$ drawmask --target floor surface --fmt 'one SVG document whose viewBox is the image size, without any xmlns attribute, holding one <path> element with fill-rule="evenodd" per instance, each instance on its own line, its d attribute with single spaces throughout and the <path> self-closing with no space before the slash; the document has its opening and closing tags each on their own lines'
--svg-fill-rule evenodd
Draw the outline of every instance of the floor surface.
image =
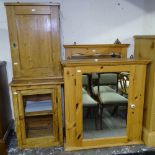
<svg viewBox="0 0 155 155">
<path fill-rule="evenodd" d="M 98 117 L 97 121 L 96 122 L 94 117 L 95 115 L 92 111 L 91 116 L 87 117 L 87 108 L 84 112 L 83 123 L 83 138 L 86 139 L 101 138 L 118 137 L 125 136 L 127 135 L 126 118 L 119 115 L 122 113 L 124 114 L 121 110 L 117 111 L 118 112 L 114 115 L 110 114 L 113 113 L 108 110 L 112 110 L 113 112 L 113 106 L 112 109 L 108 109 L 104 108 L 103 112 L 102 121 L 102 129 L 98 128 L 97 130 L 95 125 L 97 122 L 97 126 L 100 127 L 100 122 Z M 91 110 L 93 110 L 92 108 Z"/>
<path fill-rule="evenodd" d="M 126 146 L 116 147 L 106 148 L 98 149 L 94 149 L 79 151 L 66 152 L 63 147 L 56 147 L 46 148 L 24 149 L 22 150 L 17 147 L 17 142 L 16 137 L 13 131 L 12 134 L 10 134 L 8 142 L 8 155 L 155 155 L 155 148 L 149 148 L 143 145 L 138 145 Z"/>
</svg>

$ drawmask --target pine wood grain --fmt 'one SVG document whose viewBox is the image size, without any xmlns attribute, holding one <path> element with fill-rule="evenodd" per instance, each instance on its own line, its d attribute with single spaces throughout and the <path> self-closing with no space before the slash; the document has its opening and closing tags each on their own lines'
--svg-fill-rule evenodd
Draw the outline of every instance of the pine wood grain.
<svg viewBox="0 0 155 155">
<path fill-rule="evenodd" d="M 155 136 L 155 97 L 155 56 L 154 58 L 155 52 L 155 36 L 153 35 L 141 35 L 139 36 L 135 36 L 135 58 L 146 59 L 150 59 L 152 60 L 150 64 L 151 65 L 148 65 L 146 76 L 146 86 L 145 97 L 144 112 L 143 131 L 143 138 L 146 145 L 151 146 L 155 146 L 155 140 L 154 142 Z"/>
<path fill-rule="evenodd" d="M 137 143 L 141 143 L 142 141 L 141 134 L 142 136 L 142 120 L 143 112 L 144 96 L 145 84 L 146 66 L 151 60 L 129 60 L 125 61 L 125 60 L 120 59 L 118 60 L 105 60 L 107 61 L 102 60 L 94 64 L 92 60 L 68 60 L 61 62 L 64 66 L 64 73 L 65 95 L 65 109 L 66 131 L 66 138 L 65 149 L 68 150 L 86 149 L 91 148 L 95 148 L 107 146 L 125 145 Z M 86 73 L 101 72 L 123 72 L 125 71 L 130 74 L 130 79 L 129 77 L 130 83 L 129 89 L 128 104 L 127 129 L 127 136 L 106 138 L 86 139 L 83 138 L 83 122 L 82 117 L 83 119 L 82 108 L 82 74 Z M 135 104 L 136 108 L 131 110 L 131 104 Z M 141 80 L 138 79 L 141 78 Z"/>
<path fill-rule="evenodd" d="M 19 79 L 24 78 L 22 79 L 39 78 L 50 78 L 56 76 L 62 78 L 60 58 L 61 60 L 60 47 L 60 37 L 59 14 L 59 5 L 51 5 L 47 6 L 45 5 L 41 6 L 35 5 L 30 6 L 30 5 L 26 6 L 21 3 L 20 6 L 6 5 L 7 14 L 8 20 L 8 24 L 11 50 L 14 79 Z"/>
</svg>

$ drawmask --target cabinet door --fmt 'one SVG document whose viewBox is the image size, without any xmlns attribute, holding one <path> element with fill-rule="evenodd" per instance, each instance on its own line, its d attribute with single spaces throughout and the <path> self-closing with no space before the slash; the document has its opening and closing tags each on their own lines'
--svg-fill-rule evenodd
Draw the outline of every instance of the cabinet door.
<svg viewBox="0 0 155 155">
<path fill-rule="evenodd" d="M 31 147 L 42 145 L 40 146 L 45 146 L 46 144 L 51 145 L 58 145 L 59 138 L 58 127 L 59 129 L 58 118 L 58 105 L 57 92 L 56 88 L 52 88 L 54 89 L 37 89 L 23 90 L 18 92 L 18 98 L 19 118 L 21 131 L 22 145 L 29 146 L 33 146 Z"/>
<path fill-rule="evenodd" d="M 35 78 L 57 76 L 61 76 L 60 55 L 60 49 L 59 26 L 59 7 L 57 6 L 7 6 L 8 23 L 9 27 L 10 39 L 12 55 L 13 66 L 14 74 L 15 78 Z"/>
<path fill-rule="evenodd" d="M 145 79 L 146 67 L 142 65 L 137 66 L 133 65 L 121 65 L 119 66 L 88 66 L 76 67 L 74 71 L 73 68 L 69 68 L 65 69 L 65 99 L 66 121 L 66 149 L 72 150 L 80 148 L 91 148 L 107 146 L 116 145 L 121 145 L 135 143 L 141 143 L 142 125 L 143 104 L 144 100 L 144 83 Z M 72 89 L 72 92 L 68 91 Z"/>
</svg>

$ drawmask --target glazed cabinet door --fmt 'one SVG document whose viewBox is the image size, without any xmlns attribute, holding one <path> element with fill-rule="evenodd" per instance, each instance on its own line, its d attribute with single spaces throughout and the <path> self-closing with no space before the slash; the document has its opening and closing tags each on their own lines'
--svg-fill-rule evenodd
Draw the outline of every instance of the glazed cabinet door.
<svg viewBox="0 0 155 155">
<path fill-rule="evenodd" d="M 56 86 L 55 88 L 47 89 L 46 88 L 42 89 L 33 89 L 23 90 L 17 91 L 18 109 L 19 126 L 20 126 L 22 146 L 25 147 L 46 146 L 58 145 L 60 141 L 60 135 L 59 131 L 62 129 L 59 130 L 60 126 L 59 121 L 59 106 L 60 98 L 58 94 L 58 89 Z"/>
<path fill-rule="evenodd" d="M 145 81 L 146 67 L 142 65 L 137 66 L 133 65 L 122 65 L 118 66 L 86 66 L 71 68 L 66 68 L 64 73 L 65 79 L 65 99 L 66 121 L 66 150 L 72 150 L 82 148 L 91 148 L 107 146 L 121 145 L 130 144 L 141 143 L 142 127 L 142 120 L 143 110 Z M 68 91 L 71 90 L 72 92 Z"/>
<path fill-rule="evenodd" d="M 14 78 L 39 78 L 44 77 L 61 76 L 60 55 L 60 49 L 59 26 L 59 6 L 24 6 L 7 6 L 8 23 L 10 36 L 11 51 L 14 75 Z"/>
</svg>

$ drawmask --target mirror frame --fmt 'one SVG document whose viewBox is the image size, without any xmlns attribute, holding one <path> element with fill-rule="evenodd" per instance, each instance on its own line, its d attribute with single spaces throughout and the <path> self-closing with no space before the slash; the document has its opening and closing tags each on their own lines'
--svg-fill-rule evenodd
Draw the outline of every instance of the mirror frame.
<svg viewBox="0 0 155 155">
<path fill-rule="evenodd" d="M 66 132 L 66 139 L 65 150 L 76 150 L 92 148 L 106 147 L 123 145 L 136 144 L 142 144 L 141 134 L 142 136 L 142 119 L 143 113 L 144 93 L 145 83 L 146 65 L 125 64 L 115 65 L 111 64 L 107 65 L 90 65 L 86 64 L 82 65 L 76 64 L 72 65 L 73 63 L 69 66 L 65 66 L 64 71 L 65 93 L 65 110 Z M 107 138 L 85 139 L 83 139 L 83 135 L 82 110 L 82 73 L 92 73 L 94 72 L 130 72 L 130 84 L 128 98 L 128 105 L 127 128 L 127 136 Z M 137 106 L 135 109 L 130 108 L 133 103 Z"/>
</svg>

